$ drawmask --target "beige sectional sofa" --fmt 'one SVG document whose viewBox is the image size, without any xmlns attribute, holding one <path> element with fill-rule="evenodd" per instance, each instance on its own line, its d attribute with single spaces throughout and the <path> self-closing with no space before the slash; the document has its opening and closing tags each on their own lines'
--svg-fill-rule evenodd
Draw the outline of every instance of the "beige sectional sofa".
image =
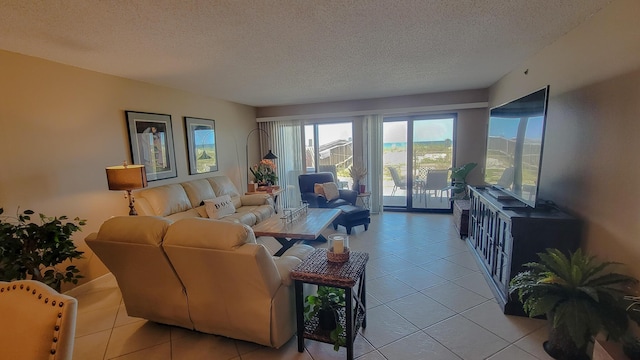
<svg viewBox="0 0 640 360">
<path fill-rule="evenodd" d="M 123 217 L 110 218 L 101 227 L 98 233 L 89 234 L 85 242 L 105 264 L 117 280 L 128 314 L 157 322 L 253 342 L 277 348 L 287 342 L 295 333 L 295 314 L 294 287 L 290 278 L 290 271 L 314 249 L 306 245 L 297 245 L 289 249 L 280 257 L 272 257 L 263 245 L 257 244 L 252 229 L 246 224 L 202 218 L 196 216 L 180 218 L 174 222 L 166 217 L 152 216 Z M 180 192 L 169 185 L 171 191 Z M 191 212 L 185 207 L 182 212 Z"/>
<path fill-rule="evenodd" d="M 196 180 L 144 189 L 135 193 L 136 209 L 140 215 L 159 216 L 172 220 L 197 217 L 208 218 L 203 201 L 226 195 L 229 195 L 236 210 L 234 214 L 228 215 L 220 220 L 242 223 L 251 226 L 272 216 L 275 211 L 273 200 L 270 195 L 264 194 L 241 195 L 235 186 L 227 176 L 215 176 Z"/>
</svg>

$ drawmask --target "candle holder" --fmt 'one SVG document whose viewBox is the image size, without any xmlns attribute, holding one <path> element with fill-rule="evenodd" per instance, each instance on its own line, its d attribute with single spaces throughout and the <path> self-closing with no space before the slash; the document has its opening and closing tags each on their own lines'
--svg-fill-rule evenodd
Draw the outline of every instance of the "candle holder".
<svg viewBox="0 0 640 360">
<path fill-rule="evenodd" d="M 331 262 L 335 262 L 340 263 L 345 262 L 349 260 L 350 253 L 349 248 L 349 239 L 348 235 L 340 234 L 332 234 L 328 236 L 328 243 L 327 260 Z"/>
</svg>

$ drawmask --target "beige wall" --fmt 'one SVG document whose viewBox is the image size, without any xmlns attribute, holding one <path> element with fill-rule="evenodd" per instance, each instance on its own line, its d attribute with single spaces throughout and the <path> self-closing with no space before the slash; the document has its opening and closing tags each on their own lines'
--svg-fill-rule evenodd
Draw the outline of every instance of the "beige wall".
<svg viewBox="0 0 640 360">
<path fill-rule="evenodd" d="M 124 110 L 171 114 L 178 178 L 149 182 L 150 186 L 195 179 L 204 175 L 189 176 L 185 140 L 183 115 L 215 119 L 219 167 L 217 174 L 229 175 L 238 187 L 242 184 L 240 177 L 244 167 L 245 136 L 255 126 L 255 108 L 89 71 L 0 50 L 0 165 L 0 207 L 5 208 L 5 214 L 14 214 L 17 208 L 30 209 L 51 216 L 65 215 L 87 219 L 89 224 L 74 239 L 86 254 L 85 259 L 79 263 L 82 274 L 91 279 L 106 272 L 102 264 L 93 257 L 83 240 L 90 232 L 97 231 L 102 222 L 111 216 L 128 214 L 128 207 L 122 192 L 108 192 L 104 167 L 119 164 L 126 159 L 131 161 Z"/>
<path fill-rule="evenodd" d="M 640 2 L 633 0 L 616 0 L 586 22 L 523 63 L 521 67 L 508 74 L 490 89 L 490 102 L 492 106 L 550 84 L 550 96 L 541 181 L 540 197 L 552 200 L 580 216 L 585 222 L 586 235 L 583 246 L 590 254 L 597 254 L 599 258 L 627 263 L 627 271 L 640 279 L 640 168 L 638 164 L 640 125 L 640 29 L 637 25 L 637 16 L 640 12 Z"/>
<path fill-rule="evenodd" d="M 486 102 L 488 94 L 487 89 L 435 93 L 359 100 L 322 103 L 284 106 L 262 107 L 257 109 L 257 117 L 260 118 L 315 115 L 321 117 L 325 114 L 340 114 L 365 115 L 382 113 L 387 114 L 392 114 L 394 109 L 406 109 L 424 107 L 431 107 L 435 110 L 439 107 L 443 107 L 449 110 L 457 105 L 479 103 Z M 399 110 L 400 114 L 406 110 Z"/>
</svg>

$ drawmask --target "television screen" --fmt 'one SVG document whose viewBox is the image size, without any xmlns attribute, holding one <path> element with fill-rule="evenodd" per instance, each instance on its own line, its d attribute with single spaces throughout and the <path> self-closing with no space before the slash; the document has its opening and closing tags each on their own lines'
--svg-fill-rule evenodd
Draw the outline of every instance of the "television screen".
<svg viewBox="0 0 640 360">
<path fill-rule="evenodd" d="M 530 206 L 535 208 L 542 156 L 549 86 L 530 94 L 491 109 L 488 127 L 487 147 L 485 163 L 485 182 Z"/>
</svg>

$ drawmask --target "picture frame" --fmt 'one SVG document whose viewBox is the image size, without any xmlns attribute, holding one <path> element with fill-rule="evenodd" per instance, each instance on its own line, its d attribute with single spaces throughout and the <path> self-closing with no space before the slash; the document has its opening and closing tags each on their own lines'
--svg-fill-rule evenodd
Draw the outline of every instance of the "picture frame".
<svg viewBox="0 0 640 360">
<path fill-rule="evenodd" d="M 185 116 L 185 129 L 190 175 L 206 173 L 218 171 L 217 150 L 217 146 L 215 130 L 215 120 L 199 118 Z"/>
<path fill-rule="evenodd" d="M 170 178 L 177 177 L 177 173 L 174 148 L 171 115 L 165 114 L 152 113 L 132 111 L 125 111 L 126 116 L 133 164 L 137 164 L 144 165 L 148 182 Z"/>
</svg>

